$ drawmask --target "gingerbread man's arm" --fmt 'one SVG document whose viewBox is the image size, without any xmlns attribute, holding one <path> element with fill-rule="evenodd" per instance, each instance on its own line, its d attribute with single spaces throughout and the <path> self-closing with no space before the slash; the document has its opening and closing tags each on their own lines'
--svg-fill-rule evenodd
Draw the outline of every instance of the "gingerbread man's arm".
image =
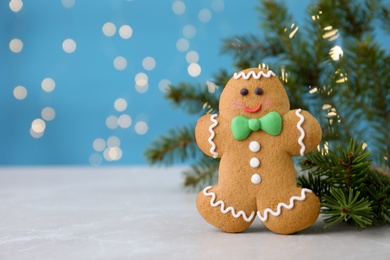
<svg viewBox="0 0 390 260">
<path fill-rule="evenodd" d="M 317 147 L 321 140 L 322 136 L 322 132 L 321 127 L 317 120 L 308 112 L 304 110 L 299 109 L 297 110 L 292 110 L 283 116 L 283 131 L 282 129 L 283 140 L 288 153 L 294 156 L 303 155 L 311 151 Z"/>
<path fill-rule="evenodd" d="M 195 136 L 198 147 L 207 155 L 216 158 L 220 158 L 223 152 L 223 140 L 221 140 L 221 134 L 222 136 L 221 130 L 223 127 L 224 121 L 216 114 L 211 115 L 207 114 L 200 118 L 197 122 L 195 130 Z"/>
</svg>

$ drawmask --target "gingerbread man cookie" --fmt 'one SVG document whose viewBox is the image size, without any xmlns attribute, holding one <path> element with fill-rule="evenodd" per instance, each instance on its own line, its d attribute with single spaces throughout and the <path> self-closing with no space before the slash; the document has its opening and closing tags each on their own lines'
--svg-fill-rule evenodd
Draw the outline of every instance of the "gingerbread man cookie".
<svg viewBox="0 0 390 260">
<path fill-rule="evenodd" d="M 247 229 L 257 216 L 269 230 L 281 234 L 292 234 L 310 226 L 317 220 L 320 210 L 320 204 L 319 199 L 311 190 L 297 187 L 295 170 L 292 156 L 303 155 L 317 147 L 320 142 L 322 134 L 320 125 L 310 113 L 301 109 L 291 110 L 288 96 L 282 84 L 272 71 L 255 68 L 251 68 L 236 73 L 228 82 L 221 95 L 219 107 L 220 114 L 206 114 L 199 119 L 196 126 L 195 135 L 198 146 L 206 154 L 215 158 L 221 158 L 219 169 L 217 185 L 207 187 L 198 194 L 196 203 L 199 212 L 207 222 L 227 232 L 241 232 Z"/>
</svg>

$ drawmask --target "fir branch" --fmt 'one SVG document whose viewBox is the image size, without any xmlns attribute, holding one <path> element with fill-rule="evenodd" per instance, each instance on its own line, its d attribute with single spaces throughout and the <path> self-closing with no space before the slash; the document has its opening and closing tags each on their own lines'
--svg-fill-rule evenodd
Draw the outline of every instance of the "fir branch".
<svg viewBox="0 0 390 260">
<path fill-rule="evenodd" d="M 351 140 L 349 145 L 345 148 L 338 146 L 336 151 L 329 150 L 325 153 L 315 152 L 308 154 L 301 162 L 302 169 L 309 172 L 307 176 L 302 176 L 298 178 L 298 185 L 311 189 L 320 197 L 322 208 L 321 213 L 326 216 L 325 221 L 328 227 L 340 221 L 354 222 L 358 228 L 364 228 L 372 225 L 376 221 L 381 224 L 390 224 L 390 176 L 379 172 L 371 167 L 370 153 L 361 141 L 358 145 L 355 140 Z"/>
<path fill-rule="evenodd" d="M 219 102 L 218 101 L 218 97 L 215 93 L 208 90 L 207 86 L 201 87 L 199 85 L 195 87 L 193 85 L 181 82 L 176 86 L 171 86 L 165 97 L 173 102 L 175 106 L 179 107 L 185 111 L 190 114 L 198 114 L 202 112 L 206 108 L 212 111 L 217 111 Z M 218 94 L 218 89 L 216 89 L 216 90 Z"/>
<path fill-rule="evenodd" d="M 244 69 L 250 67 L 257 67 L 261 61 L 265 60 L 268 57 L 273 57 L 278 55 L 283 52 L 282 46 L 275 40 L 262 40 L 257 36 L 253 34 L 242 36 L 235 36 L 224 40 L 221 50 L 221 54 L 231 54 L 237 60 L 235 65 L 239 69 Z"/>
<path fill-rule="evenodd" d="M 383 6 L 380 8 L 379 15 L 379 20 L 381 23 L 381 29 L 390 34 L 390 7 L 388 6 Z"/>
<path fill-rule="evenodd" d="M 348 37 L 352 37 L 361 38 L 366 33 L 371 33 L 373 29 L 372 23 L 378 8 L 380 1 L 373 0 L 367 1 L 364 5 L 359 1 L 337 0 L 327 0 L 323 1 L 318 1 L 318 9 L 322 11 L 323 14 L 332 17 L 332 25 L 340 30 Z"/>
<path fill-rule="evenodd" d="M 325 181 L 323 181 L 321 176 L 319 175 L 313 175 L 315 174 L 309 172 L 305 175 L 302 175 L 298 177 L 297 182 L 298 186 L 303 188 L 307 188 L 311 190 L 320 198 L 322 198 L 325 194 L 329 193 L 330 187 L 330 185 Z"/>
<path fill-rule="evenodd" d="M 261 21 L 260 28 L 264 31 L 266 31 L 270 38 L 277 38 L 284 33 L 284 29 L 292 24 L 293 20 L 292 15 L 288 11 L 286 5 L 284 5 L 282 1 L 277 1 L 261 0 L 260 5 L 256 8 L 259 14 L 259 20 Z"/>
<path fill-rule="evenodd" d="M 331 149 L 325 154 L 318 152 L 313 152 L 307 155 L 301 164 L 303 170 L 312 170 L 310 174 L 321 176 L 323 181 L 334 187 L 342 188 L 347 194 L 351 188 L 356 189 L 360 187 L 365 180 L 368 171 L 371 163 L 367 158 L 370 153 L 363 148 L 364 143 L 362 141 L 358 146 L 354 140 L 351 140 L 349 145 L 345 151 L 339 144 L 335 153 Z"/>
<path fill-rule="evenodd" d="M 190 169 L 184 172 L 185 177 L 184 187 L 194 190 L 198 190 L 206 186 L 215 184 L 217 179 L 217 175 L 219 164 L 220 159 L 214 159 L 207 156 L 203 156 L 196 164 L 191 165 Z"/>
<path fill-rule="evenodd" d="M 219 90 L 218 93 L 221 93 L 227 83 L 230 79 L 232 74 L 225 69 L 220 69 L 218 72 L 213 74 L 214 83 L 217 85 Z"/>
<path fill-rule="evenodd" d="M 364 196 L 372 198 L 372 207 L 375 218 L 380 224 L 390 224 L 389 219 L 390 221 L 390 175 L 380 172 L 374 169 L 372 167 L 364 184 L 365 189 L 362 190 Z"/>
<path fill-rule="evenodd" d="M 385 158 L 386 153 L 390 148 L 390 139 L 387 133 L 390 132 L 390 94 L 390 86 L 388 83 L 390 79 L 390 55 L 385 52 L 385 50 L 376 43 L 372 36 L 368 36 L 362 39 L 357 39 L 353 41 L 349 41 L 348 48 L 345 48 L 345 54 L 348 58 L 342 60 L 341 65 L 346 68 L 345 72 L 349 79 L 344 84 L 349 88 L 339 96 L 342 110 L 351 111 L 360 116 L 358 127 L 354 127 L 355 131 L 355 137 L 361 139 L 366 139 L 373 152 L 376 164 L 385 163 L 378 158 Z M 389 160 L 386 167 L 390 166 Z M 369 125 L 368 129 L 365 125 Z M 354 117 L 349 116 L 350 119 Z M 348 101 L 353 100 L 353 102 Z"/>
<path fill-rule="evenodd" d="M 185 126 L 175 129 L 170 129 L 168 135 L 162 136 L 154 141 L 146 150 L 144 154 L 147 160 L 151 164 L 157 164 L 172 165 L 175 161 L 182 162 L 196 157 L 197 152 L 199 151 L 197 147 L 195 142 L 194 131 L 194 126 L 187 127 Z"/>
<path fill-rule="evenodd" d="M 354 221 L 359 228 L 365 228 L 368 226 L 372 225 L 373 215 L 370 201 L 366 198 L 361 198 L 359 191 L 355 191 L 352 189 L 350 189 L 347 196 L 342 189 L 339 189 L 331 187 L 329 195 L 325 195 L 323 198 L 322 206 L 325 207 L 322 212 L 326 217 L 324 221 L 328 223 L 325 228 L 329 227 L 340 221 L 350 222 Z"/>
</svg>

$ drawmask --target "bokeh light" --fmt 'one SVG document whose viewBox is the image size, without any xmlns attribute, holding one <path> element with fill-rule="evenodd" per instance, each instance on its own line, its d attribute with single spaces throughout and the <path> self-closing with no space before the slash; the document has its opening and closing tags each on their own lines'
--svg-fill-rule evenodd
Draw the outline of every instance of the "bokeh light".
<svg viewBox="0 0 390 260">
<path fill-rule="evenodd" d="M 121 142 L 118 136 L 111 136 L 105 140 L 102 138 L 96 138 L 93 142 L 93 148 L 95 152 L 90 155 L 89 162 L 91 165 L 96 166 L 100 165 L 103 161 L 103 157 L 108 162 L 116 161 L 120 160 L 122 157 L 122 149 L 120 148 Z M 103 155 L 100 154 L 100 152 L 103 152 Z"/>
<path fill-rule="evenodd" d="M 31 130 L 32 128 L 33 132 L 38 133 L 42 133 L 44 132 L 46 127 L 46 123 L 41 119 L 40 118 L 33 120 L 33 121 L 31 125 Z"/>
<path fill-rule="evenodd" d="M 42 137 L 44 133 L 43 131 L 38 133 L 36 132 L 31 128 L 30 129 L 30 135 L 34 138 L 40 138 Z"/>
<path fill-rule="evenodd" d="M 127 114 L 123 114 L 121 115 L 120 115 L 118 119 L 118 123 L 119 127 L 124 128 L 129 128 L 131 125 L 132 121 L 131 117 Z"/>
<path fill-rule="evenodd" d="M 199 60 L 199 54 L 195 51 L 189 51 L 188 53 L 187 51 L 186 57 L 186 61 L 189 63 L 197 63 Z"/>
<path fill-rule="evenodd" d="M 114 107 L 118 112 L 122 112 L 122 111 L 126 110 L 127 106 L 127 101 L 123 98 L 119 98 L 117 99 L 116 99 L 114 103 Z"/>
<path fill-rule="evenodd" d="M 149 86 L 148 84 L 144 85 L 141 86 L 136 84 L 135 87 L 136 91 L 141 94 L 146 93 L 148 91 L 149 87 Z"/>
<path fill-rule="evenodd" d="M 148 84 L 148 77 L 145 73 L 142 72 L 138 73 L 135 77 L 135 81 L 138 86 L 144 86 Z"/>
<path fill-rule="evenodd" d="M 107 140 L 107 147 L 119 147 L 121 142 L 120 143 L 120 139 L 116 136 L 110 136 Z"/>
<path fill-rule="evenodd" d="M 210 81 L 206 81 L 206 83 L 207 89 L 209 93 L 215 93 L 215 92 L 218 88 L 218 87 L 215 83 Z"/>
<path fill-rule="evenodd" d="M 55 81 L 51 78 L 46 78 L 42 80 L 41 85 L 42 89 L 46 92 L 52 92 L 55 88 Z"/>
<path fill-rule="evenodd" d="M 111 115 L 106 118 L 106 124 L 107 128 L 112 129 L 114 129 L 118 127 L 118 118 L 116 116 L 112 115 Z"/>
<path fill-rule="evenodd" d="M 177 15 L 181 15 L 185 12 L 186 8 L 185 4 L 181 1 L 175 1 L 172 5 L 172 11 Z"/>
<path fill-rule="evenodd" d="M 41 114 L 42 118 L 47 121 L 52 121 L 55 117 L 55 110 L 51 107 L 46 107 L 42 109 Z"/>
<path fill-rule="evenodd" d="M 199 64 L 195 63 L 191 63 L 190 65 L 189 63 L 188 70 L 187 68 L 188 74 L 192 77 L 197 77 L 199 76 L 201 72 L 201 68 Z"/>
<path fill-rule="evenodd" d="M 111 147 L 113 148 L 109 148 L 109 150 L 108 154 L 111 160 L 116 161 L 120 160 L 122 156 L 122 150 L 118 147 Z"/>
<path fill-rule="evenodd" d="M 156 62 L 154 58 L 149 56 L 147 57 L 145 57 L 142 62 L 142 65 L 145 70 L 153 70 L 155 68 L 156 64 Z"/>
<path fill-rule="evenodd" d="M 135 126 L 135 130 L 137 134 L 142 135 L 146 134 L 148 131 L 148 125 L 147 123 L 143 121 L 138 121 L 140 122 L 137 122 Z"/>
<path fill-rule="evenodd" d="M 212 14 L 210 10 L 208 9 L 203 9 L 199 12 L 198 16 L 199 20 L 204 23 L 206 23 L 210 21 L 212 17 Z"/>
<path fill-rule="evenodd" d="M 212 3 L 211 7 L 214 12 L 222 12 L 224 10 L 225 6 L 224 0 L 213 0 Z"/>
<path fill-rule="evenodd" d="M 105 149 L 103 155 L 105 160 L 106 159 L 108 161 L 116 161 L 121 159 L 122 155 L 122 150 L 118 147 L 110 147 Z"/>
<path fill-rule="evenodd" d="M 339 34 L 338 29 L 334 28 L 331 26 L 327 26 L 323 28 L 324 34 L 321 36 L 325 39 L 328 39 L 329 41 L 333 41 L 337 39 L 339 36 Z"/>
<path fill-rule="evenodd" d="M 171 86 L 171 82 L 167 79 L 163 79 L 159 81 L 158 87 L 160 91 L 164 93 L 168 91 L 169 89 L 170 84 Z"/>
<path fill-rule="evenodd" d="M 100 152 L 104 151 L 104 150 L 106 147 L 106 141 L 102 138 L 96 138 L 93 142 L 93 148 L 96 152 Z"/>
<path fill-rule="evenodd" d="M 116 31 L 116 25 L 111 22 L 107 22 L 103 25 L 102 30 L 103 34 L 108 37 L 112 37 L 111 36 L 115 35 Z"/>
<path fill-rule="evenodd" d="M 137 92 L 142 94 L 147 92 L 149 87 L 148 82 L 148 77 L 145 73 L 141 72 L 135 76 L 135 81 L 136 83 L 135 88 Z"/>
<path fill-rule="evenodd" d="M 21 52 L 23 48 L 23 43 L 20 39 L 14 38 L 16 39 L 12 39 L 9 44 L 9 47 L 12 52 L 17 53 Z"/>
<path fill-rule="evenodd" d="M 333 47 L 330 50 L 329 54 L 332 60 L 336 61 L 340 59 L 340 57 L 342 57 L 344 53 L 341 47 L 337 45 Z"/>
<path fill-rule="evenodd" d="M 74 0 L 61 0 L 62 5 L 66 8 L 72 8 L 75 4 L 76 1 Z"/>
<path fill-rule="evenodd" d="M 132 28 L 128 25 L 124 25 L 120 27 L 119 32 L 120 37 L 124 39 L 128 39 L 132 37 L 133 32 Z"/>
<path fill-rule="evenodd" d="M 103 160 L 102 155 L 98 153 L 94 153 L 90 155 L 89 160 L 90 165 L 96 167 L 102 164 Z"/>
<path fill-rule="evenodd" d="M 195 26 L 194 26 L 190 24 L 189 24 L 183 27 L 183 35 L 187 38 L 193 38 L 196 34 L 196 30 Z"/>
<path fill-rule="evenodd" d="M 23 5 L 23 2 L 20 0 L 11 0 L 9 3 L 9 8 L 12 9 L 10 10 L 14 12 L 18 12 L 22 9 Z"/>
<path fill-rule="evenodd" d="M 116 69 L 120 71 L 125 69 L 127 66 L 127 61 L 124 57 L 120 56 L 119 56 L 114 59 L 113 64 L 115 68 Z"/>
<path fill-rule="evenodd" d="M 25 99 L 27 96 L 27 89 L 23 86 L 16 86 L 13 91 L 13 94 L 16 99 L 21 100 Z"/>
<path fill-rule="evenodd" d="M 65 41 L 64 39 L 62 46 L 63 50 L 67 53 L 73 53 L 76 49 L 77 46 L 75 41 L 72 39 L 66 39 Z"/>
<path fill-rule="evenodd" d="M 177 50 L 181 52 L 186 52 L 189 48 L 190 44 L 189 46 L 189 41 L 186 39 L 182 38 L 177 41 L 176 46 Z"/>
</svg>

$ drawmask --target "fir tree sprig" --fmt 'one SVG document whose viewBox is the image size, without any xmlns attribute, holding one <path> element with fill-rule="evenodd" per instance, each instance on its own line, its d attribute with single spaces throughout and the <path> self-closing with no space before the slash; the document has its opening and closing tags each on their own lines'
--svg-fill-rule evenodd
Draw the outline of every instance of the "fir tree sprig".
<svg viewBox="0 0 390 260">
<path fill-rule="evenodd" d="M 366 148 L 362 141 L 358 146 L 355 141 L 351 140 L 349 145 L 344 149 L 340 146 L 334 151 L 319 151 L 308 154 L 301 162 L 302 169 L 309 172 L 305 175 L 298 177 L 298 184 L 302 187 L 312 189 L 320 198 L 322 207 L 321 212 L 325 217 L 326 228 L 340 221 L 351 222 L 355 223 L 358 228 L 365 228 L 374 224 L 374 220 L 381 224 L 389 224 L 390 210 L 390 184 L 390 175 L 385 175 L 371 168 L 371 161 L 369 157 L 370 153 Z"/>
<path fill-rule="evenodd" d="M 196 190 L 200 187 L 205 187 L 209 185 L 215 185 L 217 180 L 217 175 L 219 164 L 220 159 L 214 159 L 207 156 L 203 156 L 196 164 L 191 165 L 189 170 L 184 171 L 184 174 L 186 177 L 184 184 L 185 187 Z"/>
<path fill-rule="evenodd" d="M 381 224 L 390 224 L 389 220 L 390 220 L 390 173 L 383 173 L 371 168 L 367 178 L 365 182 L 365 187 L 362 191 L 364 196 L 370 197 L 372 201 L 371 204 L 372 209 L 375 219 Z"/>
<path fill-rule="evenodd" d="M 210 109 L 214 112 L 218 110 L 218 95 L 215 94 L 215 92 L 209 91 L 210 86 L 207 86 L 207 84 L 215 84 L 206 82 L 205 86 L 196 86 L 186 83 L 182 82 L 177 85 L 169 87 L 169 91 L 166 93 L 165 97 L 173 103 L 177 107 L 181 109 L 190 114 L 200 114 L 206 107 Z M 219 91 L 216 87 L 215 91 Z"/>
<path fill-rule="evenodd" d="M 344 190 L 340 188 L 334 188 L 332 187 L 329 194 L 324 195 L 322 205 L 323 206 L 322 213 L 327 217 L 323 220 L 328 224 L 324 226 L 327 228 L 336 223 L 341 221 L 348 222 L 354 221 L 359 228 L 365 228 L 368 226 L 372 225 L 373 215 L 370 201 L 366 198 L 360 196 L 360 192 L 349 188 L 348 195 L 346 195 Z"/>
<path fill-rule="evenodd" d="M 330 189 L 330 185 L 326 185 L 328 184 L 322 180 L 324 178 L 319 174 L 314 174 L 309 172 L 308 174 L 300 175 L 298 179 L 299 186 L 310 189 L 311 190 L 321 199 L 324 195 L 329 193 Z"/>
<path fill-rule="evenodd" d="M 379 15 L 381 23 L 381 28 L 388 33 L 390 33 L 390 7 L 388 6 L 381 6 L 380 9 Z"/>
<path fill-rule="evenodd" d="M 175 163 L 182 163 L 186 161 L 190 158 L 194 158 L 200 152 L 196 145 L 195 140 L 194 132 L 195 126 L 184 126 L 176 129 L 170 129 L 167 135 L 162 135 L 157 139 L 150 144 L 150 148 L 145 151 L 145 156 L 148 162 L 152 164 L 158 164 L 171 165 Z"/>
</svg>

